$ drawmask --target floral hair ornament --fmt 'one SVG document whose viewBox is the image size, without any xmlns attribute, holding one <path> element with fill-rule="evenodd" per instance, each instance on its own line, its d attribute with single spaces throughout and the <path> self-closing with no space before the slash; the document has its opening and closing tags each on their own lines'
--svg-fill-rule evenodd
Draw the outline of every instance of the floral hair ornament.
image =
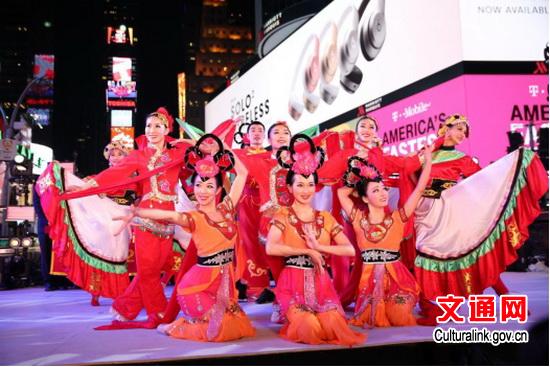
<svg viewBox="0 0 550 367">
<path fill-rule="evenodd" d="M 311 138 L 304 134 L 298 134 L 293 136 L 288 147 L 281 147 L 277 153 L 277 159 L 280 166 L 288 169 L 307 178 L 318 170 L 323 164 L 325 160 L 325 153 L 323 149 L 316 146 Z M 306 145 L 300 144 L 305 140 Z M 287 157 L 283 157 L 284 154 Z"/>
<path fill-rule="evenodd" d="M 343 177 L 344 184 L 348 187 L 357 188 L 357 184 L 362 181 L 367 182 L 382 182 L 382 176 L 376 167 L 365 160 L 357 156 L 351 156 L 348 161 L 348 167 Z"/>
<path fill-rule="evenodd" d="M 469 137 L 470 126 L 469 123 L 468 119 L 464 116 L 459 114 L 454 114 L 447 117 L 444 122 L 440 124 L 437 135 L 441 137 L 445 135 L 449 128 L 451 128 L 460 123 L 461 123 L 465 124 L 466 128 L 465 137 Z"/>
<path fill-rule="evenodd" d="M 130 142 L 126 142 L 122 140 L 113 140 L 105 146 L 104 151 L 103 153 L 106 160 L 109 160 L 112 151 L 117 149 L 121 151 L 124 155 L 128 155 L 130 151 L 131 149 L 132 151 L 132 143 Z"/>
<path fill-rule="evenodd" d="M 155 117 L 159 119 L 167 129 L 171 132 L 173 127 L 174 119 L 164 107 L 159 107 L 156 112 L 150 113 L 148 117 Z"/>
<path fill-rule="evenodd" d="M 235 163 L 235 159 L 233 155 L 230 151 L 224 149 L 222 142 L 216 135 L 210 134 L 205 134 L 199 139 L 193 147 L 189 147 L 185 152 L 184 161 L 187 168 L 197 173 L 198 176 L 204 181 L 214 177 L 221 172 L 230 171 L 233 167 Z M 213 155 L 203 153 L 199 148 L 202 143 L 210 139 L 219 146 L 218 152 Z"/>
</svg>

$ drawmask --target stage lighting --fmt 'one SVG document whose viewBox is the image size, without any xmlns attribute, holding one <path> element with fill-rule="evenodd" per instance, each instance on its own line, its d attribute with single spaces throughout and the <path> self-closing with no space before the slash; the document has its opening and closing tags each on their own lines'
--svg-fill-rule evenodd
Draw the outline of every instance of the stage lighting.
<svg viewBox="0 0 550 367">
<path fill-rule="evenodd" d="M 30 237 L 26 237 L 22 239 L 21 244 L 24 248 L 28 248 L 32 246 L 33 242 L 32 238 Z"/>
<path fill-rule="evenodd" d="M 16 249 L 14 248 L 18 248 L 21 244 L 21 240 L 19 239 L 20 238 L 14 237 L 10 239 L 9 244 L 10 247 Z"/>
</svg>

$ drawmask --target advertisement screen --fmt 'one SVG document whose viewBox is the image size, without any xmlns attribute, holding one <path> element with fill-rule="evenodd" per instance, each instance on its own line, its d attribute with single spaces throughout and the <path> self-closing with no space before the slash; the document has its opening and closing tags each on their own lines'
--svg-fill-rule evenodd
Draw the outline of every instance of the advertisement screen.
<svg viewBox="0 0 550 367">
<path fill-rule="evenodd" d="M 137 99 L 136 82 L 132 81 L 107 81 L 108 86 L 107 91 L 109 100 L 110 99 L 122 98 L 129 99 Z"/>
<path fill-rule="evenodd" d="M 52 99 L 54 92 L 54 63 L 55 59 L 54 55 L 34 55 L 33 79 L 42 78 L 35 81 L 29 90 L 27 94 L 30 97 L 46 99 Z"/>
<path fill-rule="evenodd" d="M 43 173 L 47 166 L 53 159 L 53 150 L 49 147 L 41 144 L 31 143 L 31 151 L 33 155 L 33 164 L 32 175 L 39 175 Z"/>
<path fill-rule="evenodd" d="M 460 21 L 457 1 L 418 0 L 414 1 L 356 1 L 347 0 L 332 2 L 211 101 L 205 108 L 206 130 L 210 130 L 222 121 L 241 116 L 243 121 L 260 120 L 268 126 L 279 119 L 287 121 L 292 131 L 297 132 L 319 124 L 370 101 L 392 92 L 461 61 L 460 38 Z M 374 45 L 367 35 L 373 29 L 377 29 L 377 38 Z M 377 24 L 368 24 L 370 18 L 377 19 Z"/>
<path fill-rule="evenodd" d="M 462 47 L 464 60 L 503 61 L 533 61 L 544 60 L 544 50 L 548 42 L 548 2 L 544 0 L 460 0 L 460 16 L 462 20 Z"/>
<path fill-rule="evenodd" d="M 123 57 L 113 57 L 112 64 L 112 80 L 116 82 L 130 82 L 132 79 L 132 59 Z"/>
<path fill-rule="evenodd" d="M 34 119 L 35 123 L 39 124 L 42 126 L 48 126 L 50 123 L 50 111 L 49 109 L 37 108 L 27 108 L 27 113 Z"/>
<path fill-rule="evenodd" d="M 121 25 L 117 27 L 107 26 L 107 44 L 128 44 L 133 45 L 133 35 L 134 31 L 132 27 L 128 27 L 124 25 Z"/>
<path fill-rule="evenodd" d="M 111 127 L 131 127 L 132 125 L 132 110 L 111 110 Z"/>
<path fill-rule="evenodd" d="M 205 108 L 206 130 L 211 130 L 222 121 L 240 116 L 244 122 L 259 120 L 268 126 L 279 119 L 287 121 L 292 131 L 297 132 L 322 123 L 372 101 L 371 107 L 377 108 L 383 105 L 382 98 L 389 94 L 458 64 L 465 60 L 485 60 L 486 54 L 497 55 L 486 60 L 530 61 L 537 55 L 539 60 L 543 60 L 543 51 L 547 41 L 548 16 L 541 17 L 540 12 L 547 8 L 546 0 L 530 0 L 525 8 L 518 9 L 519 0 L 470 0 L 360 1 L 345 0 L 332 2 L 243 75 L 235 75 L 230 86 L 214 98 Z M 502 5 L 503 13 L 492 16 L 495 22 L 485 23 L 479 20 L 485 17 L 478 8 L 497 3 Z M 425 87 L 415 86 L 419 92 Z M 470 32 L 463 39 L 463 32 Z M 515 37 L 507 36 L 511 31 Z"/>
<path fill-rule="evenodd" d="M 537 148 L 540 127 L 547 127 L 549 115 L 548 102 L 548 77 L 537 75 L 464 75 L 369 113 L 377 120 L 379 127 L 379 136 L 383 142 L 383 149 L 386 154 L 402 156 L 414 153 L 437 138 L 437 132 L 439 125 L 448 115 L 457 113 L 468 117 L 470 124 L 470 136 L 457 148 L 462 151 L 479 159 L 480 165 L 485 166 L 506 154 L 509 144 L 507 132 L 512 131 L 520 132 L 524 136 L 525 146 Z M 358 118 L 333 128 L 336 132 L 355 128 Z M 533 127 L 531 135 L 528 131 L 531 121 Z"/>
<path fill-rule="evenodd" d="M 111 141 L 115 140 L 119 140 L 125 142 L 129 142 L 127 141 L 133 142 L 134 136 L 134 128 L 132 127 L 112 127 L 111 130 Z"/>
</svg>

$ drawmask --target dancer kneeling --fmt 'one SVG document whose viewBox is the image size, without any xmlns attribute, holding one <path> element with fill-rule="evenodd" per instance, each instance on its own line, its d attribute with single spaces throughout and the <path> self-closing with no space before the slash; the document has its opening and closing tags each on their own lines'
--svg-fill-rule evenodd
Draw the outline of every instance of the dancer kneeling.
<svg viewBox="0 0 550 367">
<path fill-rule="evenodd" d="M 198 259 L 196 264 L 184 274 L 176 289 L 178 301 L 184 316 L 170 324 L 160 325 L 158 330 L 174 338 L 221 342 L 255 335 L 255 331 L 247 317 L 237 303 L 237 294 L 235 288 L 233 261 L 234 247 L 237 240 L 237 227 L 235 219 L 235 204 L 239 201 L 247 176 L 247 171 L 238 158 L 223 148 L 221 141 L 215 135 L 207 134 L 200 139 L 195 146 L 186 151 L 186 166 L 194 172 L 192 179 L 198 209 L 187 213 L 141 208 L 135 210 L 135 215 L 140 217 L 171 222 L 178 225 L 191 234 L 197 250 Z M 230 170 L 234 166 L 237 174 L 229 194 L 217 205 L 216 198 L 222 191 L 222 172 Z M 206 156 L 197 148 L 206 138 L 213 138 L 221 149 L 213 156 Z"/>
<path fill-rule="evenodd" d="M 350 329 L 346 322 L 343 310 L 331 280 L 324 268 L 323 255 L 342 256 L 354 256 L 353 247 L 334 218 L 327 212 L 314 210 L 311 205 L 317 181 L 316 171 L 324 162 L 324 154 L 307 136 L 299 134 L 292 138 L 289 148 L 279 149 L 278 156 L 279 164 L 289 169 L 286 179 L 286 183 L 295 200 L 290 207 L 280 207 L 273 217 L 267 239 L 266 254 L 284 257 L 285 265 L 277 280 L 276 296 L 281 308 L 281 313 L 284 317 L 284 324 L 280 332 L 281 336 L 291 341 L 312 344 L 324 344 L 355 345 L 365 341 L 366 336 Z M 309 151 L 297 152 L 293 148 L 298 139 L 306 139 L 309 144 Z M 331 246 L 331 241 L 337 245 Z"/>
<path fill-rule="evenodd" d="M 418 299 L 420 288 L 413 276 L 400 260 L 400 244 L 404 234 L 404 228 L 409 216 L 413 214 L 430 175 L 432 147 L 427 147 L 424 151 L 425 165 L 416 187 L 401 209 L 391 212 L 388 207 L 388 191 L 383 182 L 380 173 L 375 167 L 359 157 L 351 157 L 348 162 L 348 169 L 343 177 L 346 186 L 339 189 L 338 194 L 341 205 L 351 220 L 362 256 L 362 274 L 357 288 L 354 317 L 349 321 L 353 325 L 366 327 L 411 326 L 417 324 L 413 314 L 413 309 Z M 355 188 L 369 210 L 361 211 L 355 206 L 350 196 Z"/>
</svg>

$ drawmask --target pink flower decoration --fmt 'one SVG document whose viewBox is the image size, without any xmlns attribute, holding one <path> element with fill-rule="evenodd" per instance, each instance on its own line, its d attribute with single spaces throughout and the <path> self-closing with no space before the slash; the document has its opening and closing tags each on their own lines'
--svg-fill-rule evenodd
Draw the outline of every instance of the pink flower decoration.
<svg viewBox="0 0 550 367">
<path fill-rule="evenodd" d="M 216 176 L 219 172 L 219 168 L 215 162 L 214 161 L 213 157 L 209 155 L 209 156 L 206 157 L 198 161 L 195 165 L 195 171 L 202 177 L 206 177 L 210 178 Z"/>
<path fill-rule="evenodd" d="M 365 178 L 370 179 L 374 179 L 378 177 L 379 177 L 379 173 L 373 168 L 368 166 L 363 165 L 360 169 L 360 175 Z"/>
<path fill-rule="evenodd" d="M 313 174 L 316 170 L 319 164 L 320 160 L 320 156 L 319 152 L 313 155 L 310 151 L 306 151 L 301 153 L 295 153 L 293 156 L 294 162 L 292 166 L 292 171 L 298 174 L 306 176 Z"/>
</svg>

